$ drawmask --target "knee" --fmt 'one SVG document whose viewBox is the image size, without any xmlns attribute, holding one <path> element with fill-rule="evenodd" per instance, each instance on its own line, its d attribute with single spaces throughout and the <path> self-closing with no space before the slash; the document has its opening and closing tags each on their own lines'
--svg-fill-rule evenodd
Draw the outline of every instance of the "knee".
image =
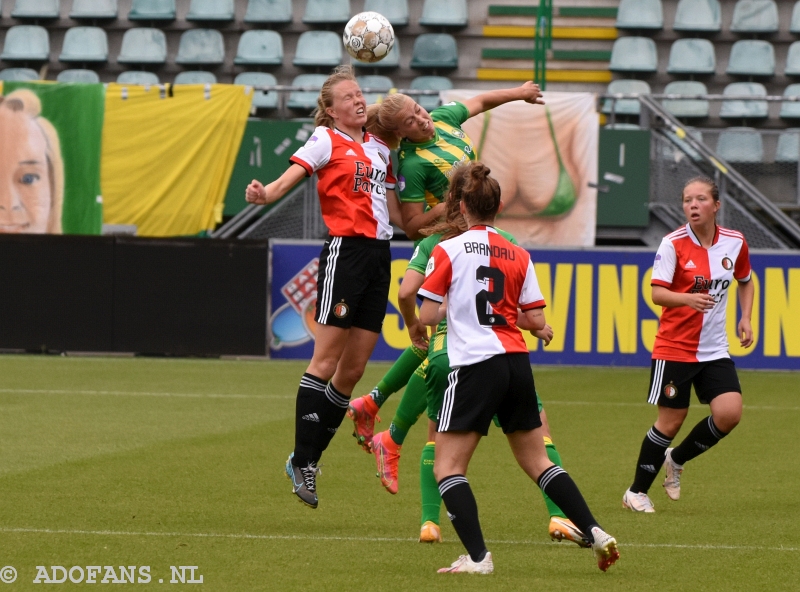
<svg viewBox="0 0 800 592">
<path fill-rule="evenodd" d="M 714 424 L 722 431 L 727 434 L 733 430 L 739 423 L 741 419 L 741 409 L 736 410 L 732 410 L 716 415 L 712 415 Z"/>
<path fill-rule="evenodd" d="M 353 388 L 362 378 L 365 369 L 362 367 L 346 367 L 344 368 L 340 367 L 336 369 L 337 379 L 337 384 L 340 384 L 342 388 Z"/>
<path fill-rule="evenodd" d="M 309 365 L 307 372 L 325 381 L 329 381 L 333 376 L 337 368 L 337 361 L 335 358 L 321 357 L 314 357 Z"/>
<path fill-rule="evenodd" d="M 670 438 L 674 437 L 680 429 L 688 413 L 688 409 L 686 410 L 671 410 L 667 413 L 660 413 L 656 423 L 656 427 L 661 433 Z"/>
</svg>

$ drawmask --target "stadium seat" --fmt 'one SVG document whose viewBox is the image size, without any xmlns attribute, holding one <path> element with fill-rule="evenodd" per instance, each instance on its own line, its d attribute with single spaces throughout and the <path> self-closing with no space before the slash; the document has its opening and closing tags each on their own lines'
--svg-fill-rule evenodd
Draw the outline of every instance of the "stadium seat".
<svg viewBox="0 0 800 592">
<path fill-rule="evenodd" d="M 11 17 L 17 19 L 57 19 L 60 15 L 60 11 L 59 0 L 16 0 L 14 7 L 11 13 Z"/>
<path fill-rule="evenodd" d="M 759 33 L 774 33 L 778 31 L 778 13 L 777 6 L 774 0 L 737 0 L 734 10 L 730 31 L 738 33 L 756 34 Z"/>
<path fill-rule="evenodd" d="M 429 27 L 457 27 L 462 28 L 468 26 L 468 9 L 466 0 L 425 0 L 423 5 L 422 14 L 418 24 Z"/>
<path fill-rule="evenodd" d="M 675 19 L 673 25 L 673 30 L 691 32 L 717 32 L 721 31 L 721 9 L 719 0 L 680 0 L 677 7 Z"/>
<path fill-rule="evenodd" d="M 722 130 L 719 135 L 716 152 L 722 158 L 730 162 L 739 163 L 759 163 L 763 161 L 764 153 L 761 133 L 754 128 L 744 127 L 733 127 Z"/>
<path fill-rule="evenodd" d="M 787 119 L 800 119 L 800 102 L 791 102 L 787 101 L 781 103 L 780 117 Z M 783 97 L 800 97 L 800 84 L 790 84 L 785 89 L 783 93 Z"/>
<path fill-rule="evenodd" d="M 173 83 L 177 85 L 184 84 L 214 84 L 217 82 L 216 77 L 213 73 L 205 71 L 185 71 L 177 74 Z"/>
<path fill-rule="evenodd" d="M 308 24 L 346 24 L 350 19 L 352 14 L 350 8 L 350 0 L 307 0 L 304 14 L 302 18 L 302 22 Z"/>
<path fill-rule="evenodd" d="M 291 86 L 316 88 L 318 90 L 306 91 L 292 91 L 289 95 L 286 106 L 290 109 L 311 111 L 317 107 L 317 99 L 319 95 L 319 90 L 327 78 L 326 74 L 302 74 L 295 77 Z"/>
<path fill-rule="evenodd" d="M 698 99 L 696 100 L 664 100 L 662 104 L 664 108 L 674 116 L 680 118 L 701 118 L 708 117 L 709 113 L 709 102 L 706 100 Z M 702 82 L 692 81 L 675 81 L 665 85 L 664 94 L 687 95 L 703 95 L 708 94 L 707 88 Z"/>
<path fill-rule="evenodd" d="M 269 73 L 255 72 L 245 72 L 237 75 L 233 84 L 249 86 L 273 86 L 278 84 L 275 76 Z M 268 92 L 256 90 L 254 93 L 252 106 L 259 109 L 276 109 L 278 105 L 279 92 L 275 91 Z"/>
<path fill-rule="evenodd" d="M 772 44 L 762 40 L 741 40 L 734 43 L 730 51 L 728 66 L 726 71 L 727 75 L 750 76 L 773 76 L 775 72 L 775 52 Z"/>
<path fill-rule="evenodd" d="M 379 102 L 391 89 L 396 88 L 393 82 L 389 77 L 381 75 L 361 75 L 357 77 L 357 81 L 363 92 L 366 89 L 371 89 L 371 92 L 364 92 L 364 97 L 368 105 Z"/>
<path fill-rule="evenodd" d="M 292 65 L 303 67 L 333 67 L 342 63 L 342 39 L 340 34 L 330 31 L 305 31 L 299 37 Z"/>
<path fill-rule="evenodd" d="M 800 128 L 788 128 L 780 133 L 777 144 L 775 162 L 782 163 L 797 163 L 800 159 Z"/>
<path fill-rule="evenodd" d="M 800 40 L 791 44 L 788 50 L 787 54 L 785 70 L 785 75 L 790 76 L 800 76 Z"/>
<path fill-rule="evenodd" d="M 798 0 L 795 4 L 793 8 L 790 24 L 790 32 L 795 35 L 800 34 L 800 0 Z"/>
<path fill-rule="evenodd" d="M 715 74 L 716 62 L 714 45 L 708 39 L 690 38 L 676 40 L 671 46 L 667 71 L 671 74 L 711 75 Z"/>
<path fill-rule="evenodd" d="M 108 62 L 108 42 L 105 30 L 98 27 L 86 27 L 80 26 L 70 28 L 66 33 L 64 40 L 62 51 L 59 57 L 59 61 L 66 62 Z"/>
<path fill-rule="evenodd" d="M 608 86 L 607 91 L 608 94 L 651 94 L 651 88 L 647 82 L 639 80 L 628 80 L 620 79 L 612 81 Z M 610 99 L 606 99 L 603 104 L 602 109 L 603 113 L 608 114 L 612 113 L 612 107 L 615 114 L 632 115 L 639 115 L 641 106 L 639 101 L 635 99 L 622 99 L 614 101 Z"/>
<path fill-rule="evenodd" d="M 100 83 L 100 78 L 96 71 L 85 69 L 67 69 L 59 73 L 56 78 L 57 82 L 68 83 Z"/>
<path fill-rule="evenodd" d="M 766 101 L 745 100 L 723 100 L 720 112 L 720 118 L 742 119 L 740 118 L 766 118 L 768 115 L 768 106 Z M 751 96 L 756 97 L 767 96 L 766 88 L 761 83 L 743 82 L 738 82 L 727 85 L 723 91 L 723 95 L 734 96 Z"/>
<path fill-rule="evenodd" d="M 132 6 L 127 18 L 132 21 L 173 21 L 176 17 L 176 0 L 133 0 Z"/>
<path fill-rule="evenodd" d="M 73 6 L 69 16 L 73 19 L 116 19 L 118 14 L 117 0 L 74 0 Z"/>
<path fill-rule="evenodd" d="M 670 130 L 666 130 L 665 133 L 672 141 L 675 146 L 665 145 L 662 146 L 662 155 L 668 159 L 676 159 L 676 151 L 675 147 L 681 147 L 678 152 L 688 154 L 693 160 L 698 161 L 702 160 L 702 156 L 683 139 L 679 138 L 675 133 Z M 701 131 L 690 127 L 685 127 L 684 130 L 695 139 L 702 143 L 703 136 Z"/>
<path fill-rule="evenodd" d="M 635 29 L 658 30 L 663 29 L 663 9 L 661 0 L 620 0 L 617 15 L 616 28 L 621 29 Z"/>
<path fill-rule="evenodd" d="M 643 72 L 654 73 L 657 69 L 657 52 L 655 42 L 651 38 L 630 36 L 632 37 L 622 37 L 614 41 L 609 69 L 618 72 Z"/>
<path fill-rule="evenodd" d="M 364 11 L 373 11 L 383 15 L 387 18 L 394 28 L 406 26 L 409 22 L 409 9 L 407 0 L 365 0 L 364 7 Z"/>
<path fill-rule="evenodd" d="M 155 85 L 160 83 L 158 76 L 154 73 L 143 71 L 127 71 L 121 73 L 117 78 L 116 82 L 121 84 L 142 85 Z"/>
<path fill-rule="evenodd" d="M 179 64 L 222 64 L 224 60 L 224 45 L 221 31 L 214 29 L 190 29 L 181 34 L 178 52 L 175 62 Z"/>
<path fill-rule="evenodd" d="M 0 72 L 0 80 L 7 81 L 30 81 L 39 79 L 39 75 L 35 70 L 28 68 L 6 68 Z"/>
<path fill-rule="evenodd" d="M 351 61 L 351 65 L 355 66 L 358 69 L 372 69 L 387 70 L 399 67 L 400 57 L 400 43 L 399 39 L 395 39 L 395 43 L 387 56 L 379 62 L 371 63 L 366 63 L 353 59 Z"/>
<path fill-rule="evenodd" d="M 234 63 L 238 65 L 281 65 L 283 61 L 283 43 L 281 35 L 275 31 L 265 30 L 250 30 L 244 32 L 240 39 Z"/>
<path fill-rule="evenodd" d="M 272 24 L 287 24 L 292 22 L 292 5 L 291 0 L 249 0 L 244 18 L 244 22 L 249 23 Z"/>
<path fill-rule="evenodd" d="M 9 28 L 6 33 L 3 51 L 0 57 L 3 61 L 48 61 L 50 52 L 48 32 L 45 28 L 37 25 L 17 25 Z"/>
<path fill-rule="evenodd" d="M 190 8 L 186 18 L 187 21 L 194 22 L 225 22 L 234 20 L 234 5 L 233 0 L 191 0 Z"/>
<path fill-rule="evenodd" d="M 458 50 L 455 38 L 449 34 L 439 34 L 425 33 L 418 36 L 414 43 L 410 67 L 417 69 L 449 69 L 458 67 Z"/>
<path fill-rule="evenodd" d="M 452 82 L 449 78 L 440 76 L 418 76 L 411 81 L 410 88 L 417 90 L 448 90 L 453 88 Z M 431 111 L 441 105 L 441 101 L 439 95 L 415 95 L 414 97 L 417 103 L 428 111 Z"/>
<path fill-rule="evenodd" d="M 131 63 L 138 64 L 162 64 L 166 63 L 167 49 L 165 33 L 159 29 L 151 28 L 132 28 L 124 32 L 121 49 L 117 62 L 125 64 Z"/>
</svg>

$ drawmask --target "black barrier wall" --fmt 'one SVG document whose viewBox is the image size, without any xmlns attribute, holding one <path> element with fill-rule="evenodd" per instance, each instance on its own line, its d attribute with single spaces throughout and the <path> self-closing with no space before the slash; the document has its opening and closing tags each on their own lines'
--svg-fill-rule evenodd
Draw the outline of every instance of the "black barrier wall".
<svg viewBox="0 0 800 592">
<path fill-rule="evenodd" d="M 99 351 L 201 356 L 266 354 L 267 323 L 268 244 L 264 241 L 189 239 L 153 239 L 126 237 L 0 235 L 0 349 L 35 351 Z"/>
</svg>

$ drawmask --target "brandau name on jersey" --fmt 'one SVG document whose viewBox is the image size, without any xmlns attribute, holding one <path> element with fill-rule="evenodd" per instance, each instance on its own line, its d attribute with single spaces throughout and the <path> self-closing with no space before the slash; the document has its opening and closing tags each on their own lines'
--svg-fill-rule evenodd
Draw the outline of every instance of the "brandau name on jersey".
<svg viewBox="0 0 800 592">
<path fill-rule="evenodd" d="M 492 245 L 480 242 L 464 242 L 464 249 L 466 253 L 474 253 L 491 257 L 505 259 L 511 261 L 515 261 L 515 251 L 507 248 L 496 245 Z"/>
</svg>

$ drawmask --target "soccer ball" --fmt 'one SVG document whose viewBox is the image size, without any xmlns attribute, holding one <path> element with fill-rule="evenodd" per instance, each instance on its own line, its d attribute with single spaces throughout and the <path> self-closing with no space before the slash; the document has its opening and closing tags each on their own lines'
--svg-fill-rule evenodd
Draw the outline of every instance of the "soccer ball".
<svg viewBox="0 0 800 592">
<path fill-rule="evenodd" d="M 356 60 L 367 63 L 375 63 L 386 57 L 393 46 L 395 41 L 394 31 L 388 20 L 382 15 L 376 12 L 368 11 L 356 15 L 346 24 L 343 35 L 343 43 L 348 53 Z"/>
</svg>

